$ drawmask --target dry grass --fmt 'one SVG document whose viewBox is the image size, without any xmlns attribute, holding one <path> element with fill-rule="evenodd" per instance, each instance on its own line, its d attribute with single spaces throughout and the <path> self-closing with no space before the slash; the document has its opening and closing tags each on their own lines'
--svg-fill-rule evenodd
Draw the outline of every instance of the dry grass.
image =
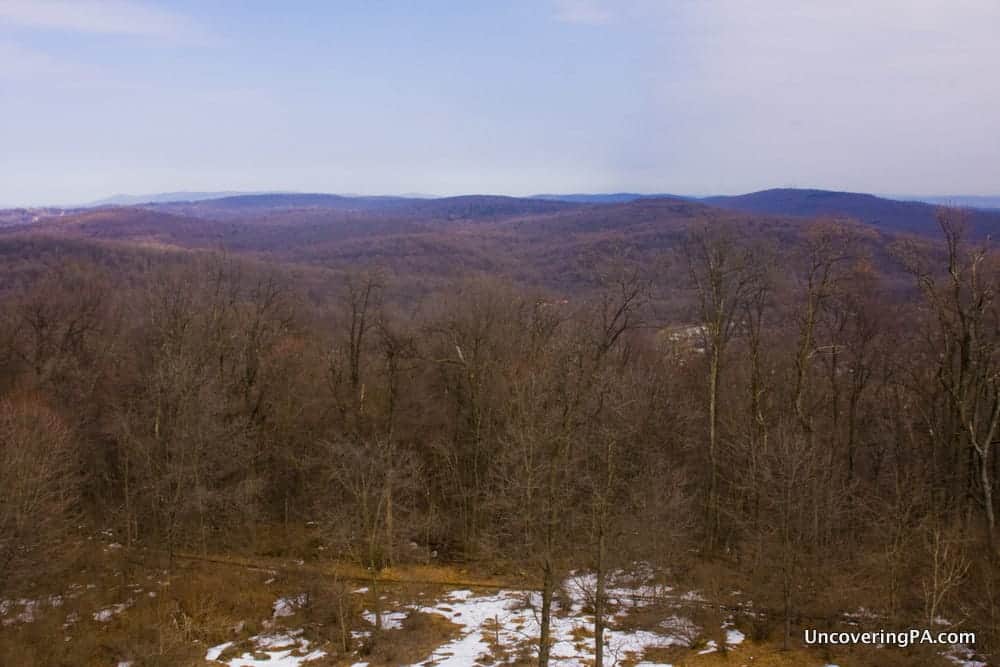
<svg viewBox="0 0 1000 667">
<path fill-rule="evenodd" d="M 674 663 L 676 667 L 729 667 L 745 665 L 752 665 L 756 667 L 820 667 L 829 663 L 817 652 L 812 652 L 800 649 L 796 650 L 782 651 L 780 647 L 768 645 L 741 645 L 731 649 L 727 654 L 713 653 L 702 655 L 695 655 L 687 657 Z M 839 667 L 849 667 L 843 664 Z"/>
<path fill-rule="evenodd" d="M 317 575 L 356 582 L 361 585 L 366 584 L 371 578 L 365 568 L 354 563 L 326 560 L 282 558 L 271 556 L 247 556 L 212 554 L 202 555 L 191 553 L 179 553 L 174 557 L 179 561 L 194 561 L 237 568 L 279 572 L 291 575 Z M 384 569 L 379 574 L 380 585 L 405 584 L 418 584 L 426 586 L 439 586 L 498 589 L 507 587 L 514 588 L 531 587 L 531 583 L 521 578 L 502 578 L 494 575 L 477 573 L 455 565 L 439 564 L 431 565 L 407 564 Z"/>
<path fill-rule="evenodd" d="M 369 645 L 361 653 L 360 660 L 369 663 L 369 667 L 397 667 L 418 664 L 438 647 L 458 636 L 460 628 L 440 615 L 411 612 L 400 629 L 384 631 Z M 345 664 L 350 664 L 351 660 L 345 658 Z"/>
<path fill-rule="evenodd" d="M 61 594 L 61 605 L 41 604 L 33 622 L 0 626 L 0 664 L 21 667 L 103 667 L 130 659 L 136 667 L 210 664 L 202 660 L 208 647 L 232 640 L 238 653 L 252 648 L 247 639 L 270 629 L 272 606 L 278 597 L 307 593 L 310 603 L 282 622 L 286 628 L 303 628 L 313 647 L 325 650 L 329 655 L 315 665 L 342 667 L 362 661 L 373 667 L 395 667 L 420 663 L 438 647 L 458 636 L 461 628 L 439 615 L 411 611 L 400 629 L 384 630 L 373 640 L 351 638 L 351 631 L 372 631 L 360 613 L 372 607 L 372 595 L 353 592 L 367 579 L 358 568 L 326 562 L 298 564 L 278 557 L 260 558 L 178 559 L 167 572 L 165 560 L 93 544 L 64 580 L 45 582 L 49 589 L 29 591 L 33 598 L 47 600 L 49 595 Z M 636 609 L 617 623 L 620 629 L 653 629 L 673 613 L 688 617 L 705 631 L 691 637 L 691 646 L 648 650 L 641 659 L 683 667 L 818 667 L 832 662 L 843 667 L 945 666 L 947 661 L 930 651 L 859 647 L 835 650 L 795 648 L 782 652 L 775 634 L 768 641 L 752 642 L 750 622 L 737 620 L 748 640 L 726 651 L 700 655 L 695 652 L 710 639 L 723 640 L 722 613 L 693 606 L 680 611 L 672 604 Z M 499 582 L 491 575 L 479 576 L 459 567 L 420 565 L 387 570 L 379 585 L 383 610 L 418 609 L 451 589 L 473 582 L 481 587 L 523 586 L 523 582 Z M 487 623 L 482 632 L 494 658 L 513 664 L 530 664 L 530 645 L 506 646 L 489 641 L 491 628 Z M 128 608 L 103 623 L 93 617 L 95 613 L 124 603 Z M 589 629 L 582 629 L 572 637 L 578 642 L 591 638 Z M 391 583 L 412 579 L 421 583 Z M 342 639 L 349 638 L 345 652 Z"/>
<path fill-rule="evenodd" d="M 843 647 L 833 652 L 827 648 L 810 648 L 794 647 L 786 651 L 777 642 L 756 643 L 748 641 L 729 649 L 726 653 L 717 652 L 701 655 L 684 647 L 652 648 L 645 651 L 642 657 L 643 661 L 672 665 L 676 667 L 822 667 L 828 664 L 835 664 L 841 667 L 945 667 L 953 664 L 930 649 L 916 647 L 909 649 L 885 648 L 881 649 L 865 646 Z M 632 667 L 629 663 L 622 667 Z"/>
<path fill-rule="evenodd" d="M 44 601 L 31 623 L 12 623 L 0 628 L 0 664 L 21 667 L 102 666 L 130 660 L 137 666 L 202 665 L 206 647 L 259 631 L 277 597 L 298 589 L 297 582 L 279 576 L 268 586 L 263 582 L 273 576 L 266 572 L 179 561 L 168 572 L 156 561 L 144 564 L 132 561 L 136 555 L 95 545 L 78 563 L 74 572 L 63 579 L 46 581 L 46 590 L 33 590 L 30 595 Z M 46 601 L 52 595 L 61 595 L 61 604 L 54 606 Z M 108 618 L 98 615 L 105 610 Z"/>
<path fill-rule="evenodd" d="M 952 664 L 942 657 L 928 650 L 905 650 L 892 648 L 856 647 L 832 652 L 819 648 L 815 649 L 793 648 L 785 652 L 778 644 L 751 644 L 747 643 L 731 649 L 727 655 L 716 653 L 672 658 L 674 667 L 740 667 L 744 666 L 763 667 L 821 667 L 827 664 L 836 664 L 840 667 L 944 667 Z"/>
</svg>

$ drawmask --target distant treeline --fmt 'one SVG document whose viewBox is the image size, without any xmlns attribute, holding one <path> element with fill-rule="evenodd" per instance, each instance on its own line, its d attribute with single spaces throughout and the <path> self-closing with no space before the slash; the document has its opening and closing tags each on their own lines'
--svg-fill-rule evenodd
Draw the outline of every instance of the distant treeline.
<svg viewBox="0 0 1000 667">
<path fill-rule="evenodd" d="M 960 215 L 942 212 L 940 242 L 899 242 L 879 258 L 856 225 L 814 223 L 783 244 L 726 221 L 674 230 L 678 243 L 653 260 L 610 250 L 592 263 L 585 290 L 570 295 L 534 291 L 493 276 L 459 277 L 403 298 L 406 277 L 372 266 L 320 274 L 208 252 L 193 254 L 40 237 L 5 241 L 0 308 L 0 597 L 12 595 L 64 562 L 62 548 L 81 527 L 111 528 L 126 547 L 209 553 L 260 550 L 263 527 L 317 525 L 335 558 L 354 559 L 376 573 L 394 563 L 433 558 L 518 567 L 542 585 L 543 633 L 559 583 L 569 569 L 586 568 L 599 575 L 640 559 L 674 574 L 710 566 L 739 577 L 747 595 L 763 608 L 778 610 L 786 641 L 799 617 L 830 617 L 862 607 L 896 623 L 931 624 L 940 616 L 980 632 L 980 650 L 1000 640 L 996 521 L 1000 401 L 1000 257 L 992 248 L 963 240 Z M 905 289 L 885 278 L 887 261 L 908 278 Z"/>
</svg>

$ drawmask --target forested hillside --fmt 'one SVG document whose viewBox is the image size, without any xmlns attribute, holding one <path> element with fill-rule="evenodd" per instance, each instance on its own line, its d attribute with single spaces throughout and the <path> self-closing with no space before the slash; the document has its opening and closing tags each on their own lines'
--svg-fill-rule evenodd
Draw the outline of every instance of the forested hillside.
<svg viewBox="0 0 1000 667">
<path fill-rule="evenodd" d="M 857 625 L 975 630 L 982 655 L 1000 643 L 996 510 L 1000 353 L 997 253 L 965 237 L 960 212 L 940 212 L 938 239 L 889 236 L 855 223 L 748 217 L 678 200 L 649 200 L 607 206 L 531 204 L 525 211 L 504 201 L 436 203 L 433 216 L 296 207 L 259 218 L 197 217 L 189 210 L 108 209 L 66 216 L 0 234 L 0 600 L 5 600 L 0 659 L 3 664 L 70 664 L 87 653 L 148 664 L 196 664 L 205 647 L 231 639 L 224 593 L 192 574 L 140 600 L 134 583 L 184 572 L 185 558 L 284 559 L 305 567 L 354 566 L 367 587 L 353 598 L 340 575 L 311 587 L 310 636 L 331 664 L 404 664 L 390 627 L 383 629 L 380 589 L 407 567 L 436 566 L 453 577 L 495 577 L 537 590 L 537 635 L 523 637 L 530 662 L 547 664 L 571 573 L 590 572 L 593 638 L 653 619 L 660 606 L 626 618 L 608 592 L 622 572 L 647 568 L 653 580 L 689 587 L 701 628 L 669 660 L 694 660 L 718 628 L 737 628 L 757 646 L 800 651 L 794 659 L 858 664 L 945 664 L 941 646 L 830 655 L 801 649 L 802 627 Z M 106 604 L 122 606 L 119 633 L 66 630 L 68 641 L 45 642 L 13 601 L 69 595 L 81 572 L 110 579 Z M 350 634 L 367 627 L 357 604 L 374 610 L 374 633 Z"/>
</svg>

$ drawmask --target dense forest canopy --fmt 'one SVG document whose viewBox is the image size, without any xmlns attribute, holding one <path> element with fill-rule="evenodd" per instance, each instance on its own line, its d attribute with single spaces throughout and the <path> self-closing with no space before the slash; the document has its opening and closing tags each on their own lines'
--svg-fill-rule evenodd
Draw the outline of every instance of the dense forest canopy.
<svg viewBox="0 0 1000 667">
<path fill-rule="evenodd" d="M 561 579 L 572 570 L 591 570 L 598 578 L 636 561 L 720 587 L 739 584 L 763 612 L 758 633 L 788 645 L 805 619 L 832 619 L 861 607 L 901 625 L 933 624 L 941 617 L 980 633 L 980 651 L 994 651 L 1000 641 L 996 511 L 1000 409 L 1000 306 L 997 302 L 998 254 L 988 243 L 966 236 L 962 212 L 941 210 L 937 239 L 891 235 L 850 221 L 752 217 L 676 200 L 652 200 L 605 207 L 550 204 L 525 211 L 463 205 L 459 218 L 298 208 L 250 220 L 130 208 L 93 211 L 5 232 L 0 246 L 0 599 L 24 595 L 74 565 L 86 535 L 106 528 L 131 553 L 273 554 L 274 537 L 310 524 L 330 546 L 324 557 L 359 563 L 378 584 L 379 573 L 399 563 L 434 560 L 524 575 L 542 594 L 539 664 L 546 664 L 548 619 Z M 598 594 L 595 623 L 605 623 Z"/>
</svg>

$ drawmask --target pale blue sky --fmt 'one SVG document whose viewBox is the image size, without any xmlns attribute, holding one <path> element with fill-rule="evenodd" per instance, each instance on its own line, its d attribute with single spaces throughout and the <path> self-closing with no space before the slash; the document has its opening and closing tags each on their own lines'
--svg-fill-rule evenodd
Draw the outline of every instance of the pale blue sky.
<svg viewBox="0 0 1000 667">
<path fill-rule="evenodd" d="M 90 201 L 110 194 L 187 190 L 289 190 L 362 193 L 508 193 L 629 191 L 697 194 L 742 192 L 780 185 L 921 194 L 995 194 L 1000 192 L 1000 39 L 1000 1 L 984 0 L 625 0 L 446 1 L 0 0 L 0 205 Z"/>
</svg>

